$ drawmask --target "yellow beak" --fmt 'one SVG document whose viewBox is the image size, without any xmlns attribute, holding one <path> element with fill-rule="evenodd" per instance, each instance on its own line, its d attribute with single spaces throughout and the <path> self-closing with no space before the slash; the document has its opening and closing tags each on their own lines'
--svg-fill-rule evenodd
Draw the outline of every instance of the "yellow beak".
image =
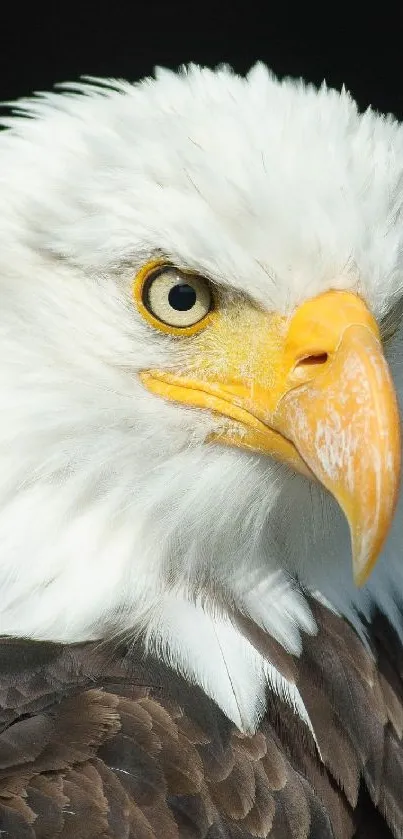
<svg viewBox="0 0 403 839">
<path fill-rule="evenodd" d="M 269 314 L 244 304 L 244 310 L 218 312 L 206 330 L 193 340 L 188 370 L 183 376 L 156 370 L 141 373 L 143 384 L 151 391 L 165 398 L 212 411 L 222 418 L 214 438 L 220 442 L 251 449 L 271 455 L 310 477 L 318 479 L 335 498 L 346 515 L 351 531 L 354 576 L 358 586 L 365 582 L 380 552 L 389 530 L 397 501 L 400 475 L 400 421 L 393 383 L 381 346 L 377 324 L 364 303 L 357 295 L 345 292 L 328 292 L 298 307 L 291 319 Z"/>
</svg>

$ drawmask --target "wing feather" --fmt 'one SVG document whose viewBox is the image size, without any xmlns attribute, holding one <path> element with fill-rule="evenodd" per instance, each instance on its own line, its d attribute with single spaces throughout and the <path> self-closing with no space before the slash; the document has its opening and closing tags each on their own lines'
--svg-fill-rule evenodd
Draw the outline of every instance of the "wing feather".
<svg viewBox="0 0 403 839">
<path fill-rule="evenodd" d="M 302 656 L 288 665 L 285 657 L 281 668 L 293 674 L 309 714 L 316 739 L 291 707 L 269 690 L 266 716 L 254 736 L 242 735 L 202 691 L 156 661 L 145 659 L 139 646 L 112 652 L 106 645 L 85 644 L 72 647 L 4 638 L 0 643 L 0 830 L 14 839 L 216 839 L 351 839 L 403 837 L 403 652 L 399 641 L 382 616 L 376 613 L 370 628 L 373 653 L 366 647 L 349 624 L 314 600 L 311 605 L 320 629 L 317 636 L 305 636 Z M 265 646 L 259 630 L 259 647 Z"/>
</svg>

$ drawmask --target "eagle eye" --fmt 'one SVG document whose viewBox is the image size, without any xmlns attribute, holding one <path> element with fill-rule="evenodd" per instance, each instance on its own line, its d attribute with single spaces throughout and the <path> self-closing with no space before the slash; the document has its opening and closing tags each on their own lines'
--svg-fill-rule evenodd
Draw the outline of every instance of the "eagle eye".
<svg viewBox="0 0 403 839">
<path fill-rule="evenodd" d="M 173 334 L 193 334 L 206 325 L 207 320 L 213 308 L 213 297 L 209 281 L 202 276 L 185 271 L 170 265 L 154 266 L 151 270 L 143 269 L 135 280 L 134 293 L 139 308 L 144 317 L 154 326 L 165 332 Z"/>
</svg>

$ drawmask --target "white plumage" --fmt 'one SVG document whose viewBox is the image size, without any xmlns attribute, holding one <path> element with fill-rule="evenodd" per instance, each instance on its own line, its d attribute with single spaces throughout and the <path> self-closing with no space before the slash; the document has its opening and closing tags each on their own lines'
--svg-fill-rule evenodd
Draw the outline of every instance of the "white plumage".
<svg viewBox="0 0 403 839">
<path fill-rule="evenodd" d="M 403 129 L 393 120 L 368 111 L 361 116 L 349 94 L 276 79 L 260 64 L 243 80 L 225 69 L 214 72 L 193 67 L 178 75 L 159 69 L 156 78 L 137 85 L 117 82 L 71 86 L 64 92 L 22 101 L 0 137 L 0 395 L 0 633 L 69 642 L 146 631 L 146 643 L 204 688 L 242 729 L 253 728 L 264 707 L 264 680 L 273 679 L 305 713 L 296 689 L 286 684 L 230 622 L 233 607 L 250 616 L 291 652 L 300 653 L 300 631 L 316 632 L 310 609 L 295 581 L 324 598 L 363 632 L 356 608 L 369 615 L 372 603 L 380 604 L 399 633 L 402 629 L 395 596 L 403 593 L 401 503 L 381 560 L 367 585 L 359 591 L 352 582 L 348 527 L 335 502 L 318 486 L 264 456 L 206 442 L 223 421 L 207 412 L 164 401 L 143 389 L 138 373 L 152 365 L 179 372 L 186 364 L 186 346 L 149 328 L 132 303 L 132 278 L 143 264 L 156 257 L 207 276 L 229 295 L 240 294 L 269 310 L 288 315 L 302 302 L 331 288 L 359 292 L 379 322 L 398 395 L 403 394 L 401 325 L 396 313 L 403 291 Z"/>
</svg>

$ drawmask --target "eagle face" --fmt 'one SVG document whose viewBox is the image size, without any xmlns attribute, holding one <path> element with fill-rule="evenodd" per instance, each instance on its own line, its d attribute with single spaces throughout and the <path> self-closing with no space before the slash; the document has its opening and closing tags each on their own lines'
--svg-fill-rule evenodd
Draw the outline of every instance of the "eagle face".
<svg viewBox="0 0 403 839">
<path fill-rule="evenodd" d="M 401 509 L 395 515 L 400 471 L 401 322 L 403 132 L 398 123 L 369 111 L 360 116 L 350 95 L 276 79 L 259 64 L 243 80 L 224 68 L 216 72 L 192 67 L 178 75 L 163 71 L 141 84 L 80 85 L 18 104 L 1 137 L 1 365 L 0 587 L 2 595 L 1 632 L 67 641 L 143 632 L 147 642 L 187 671 L 198 654 L 202 663 L 195 677 L 205 685 L 207 636 L 234 644 L 233 614 L 247 615 L 294 655 L 300 651 L 302 632 L 316 632 L 304 589 L 317 594 L 358 624 L 356 607 L 366 614 L 375 600 L 393 617 L 395 613 L 393 590 L 401 592 Z M 367 585 L 357 590 L 351 570 L 351 550 L 356 581 L 363 584 L 383 547 L 383 555 Z M 246 641 L 235 636 L 239 655 L 250 659 Z M 220 667 L 214 663 L 214 682 L 219 682 Z"/>
</svg>

